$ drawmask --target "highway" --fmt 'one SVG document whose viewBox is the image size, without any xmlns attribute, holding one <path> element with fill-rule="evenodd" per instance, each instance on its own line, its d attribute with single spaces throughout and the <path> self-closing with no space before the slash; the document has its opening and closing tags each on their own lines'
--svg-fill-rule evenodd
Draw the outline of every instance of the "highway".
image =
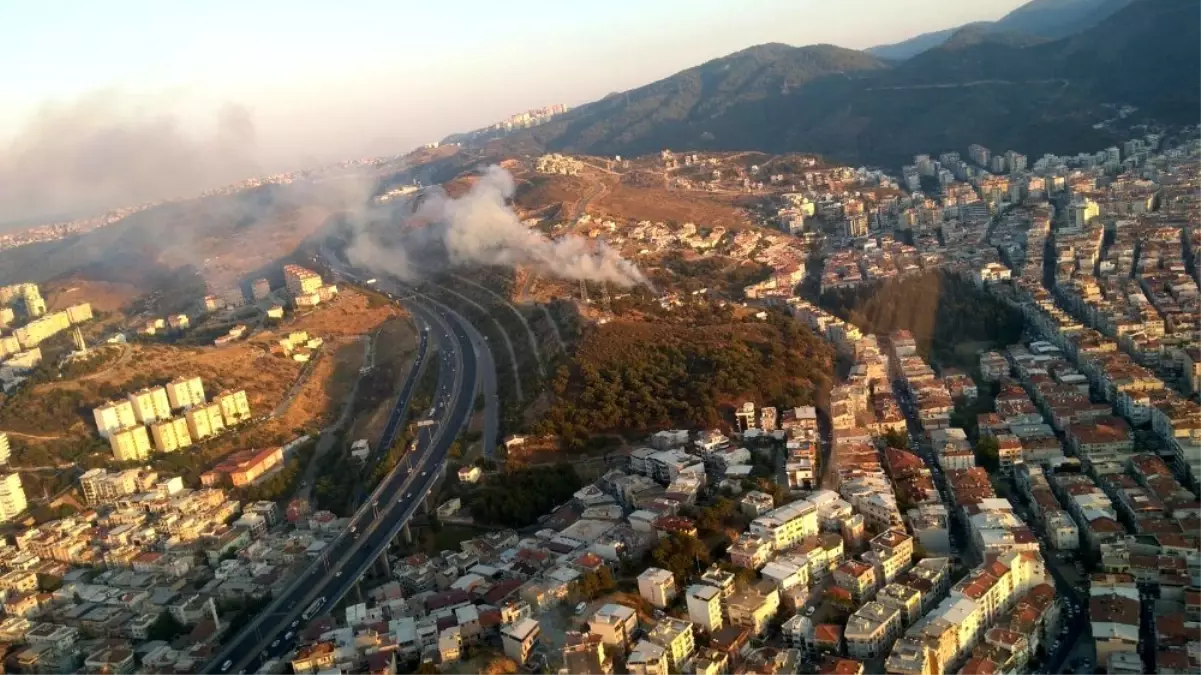
<svg viewBox="0 0 1201 675">
<path fill-rule="evenodd" d="M 431 307 L 413 298 L 403 302 L 420 324 L 424 324 L 421 349 L 424 354 L 426 340 L 435 339 L 440 345 L 438 392 L 429 418 L 434 423 L 421 428 L 416 447 L 380 484 L 351 519 L 349 527 L 338 536 L 294 583 L 220 650 L 202 672 L 230 673 L 255 671 L 267 660 L 280 657 L 293 649 L 297 634 L 305 622 L 326 612 L 351 590 L 361 575 L 382 554 L 420 506 L 443 470 L 449 449 L 472 413 L 477 379 L 476 353 L 462 319 L 440 307 Z M 395 438 L 413 388 L 407 388 L 396 404 L 383 439 Z"/>
</svg>

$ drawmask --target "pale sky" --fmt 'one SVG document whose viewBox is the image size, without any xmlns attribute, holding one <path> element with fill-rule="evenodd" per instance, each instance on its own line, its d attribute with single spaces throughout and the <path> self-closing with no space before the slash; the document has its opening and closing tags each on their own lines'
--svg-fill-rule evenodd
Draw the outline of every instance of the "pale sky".
<svg viewBox="0 0 1201 675">
<path fill-rule="evenodd" d="M 560 102 L 575 105 L 645 83 L 754 44 L 777 41 L 795 45 L 826 43 L 861 49 L 972 21 L 999 18 L 1025 0 L 610 0 L 602 3 L 561 0 L 423 2 L 393 1 L 219 0 L 164 2 L 160 0 L 0 0 L 0 152 L 29 133 L 29 124 L 49 103 L 67 111 L 74 125 L 89 120 L 98 95 L 107 120 L 168 120 L 173 132 L 205 138 L 223 106 L 237 104 L 251 121 L 256 159 L 265 165 L 398 152 L 451 133 L 480 127 L 526 109 Z"/>
</svg>

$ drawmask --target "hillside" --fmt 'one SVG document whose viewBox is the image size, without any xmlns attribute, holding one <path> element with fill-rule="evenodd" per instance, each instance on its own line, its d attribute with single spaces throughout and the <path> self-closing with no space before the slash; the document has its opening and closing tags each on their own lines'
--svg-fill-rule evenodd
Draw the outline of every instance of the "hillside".
<svg viewBox="0 0 1201 675">
<path fill-rule="evenodd" d="M 544 125 L 512 137 L 509 142 L 527 144 L 532 140 L 550 150 L 601 155 L 639 155 L 664 149 L 795 151 L 817 152 L 845 162 L 897 166 L 916 154 L 980 143 L 990 147 L 1019 149 L 1033 157 L 1045 152 L 1072 153 L 1113 143 L 1116 133 L 1092 125 L 1112 116 L 1101 104 L 1126 103 L 1137 106 L 1149 120 L 1172 124 L 1194 122 L 1201 99 L 1201 73 L 1196 58 L 1201 10 L 1192 0 L 1137 0 L 1093 27 L 1069 38 L 1046 42 L 1011 35 L 994 40 L 971 30 L 946 48 L 934 49 L 893 67 L 870 55 L 829 46 L 794 48 L 776 44 L 751 48 L 684 71 L 663 80 L 574 109 Z"/>
<path fill-rule="evenodd" d="M 982 35 L 995 34 L 1022 36 L 1029 40 L 1052 40 L 1070 36 L 1090 28 L 1129 4 L 1132 0 L 1033 0 L 996 21 L 981 21 L 943 30 L 926 33 L 896 43 L 868 48 L 866 52 L 879 58 L 894 61 L 904 60 L 926 51 L 946 44 L 966 30 Z"/>
<path fill-rule="evenodd" d="M 640 432 L 666 427 L 714 427 L 729 422 L 731 409 L 745 400 L 756 400 L 761 405 L 793 406 L 811 404 L 827 395 L 833 371 L 833 356 L 827 344 L 783 314 L 772 314 L 772 320 L 765 323 L 721 323 L 687 326 L 621 321 L 593 327 L 584 334 L 577 352 L 568 363 L 560 367 L 550 383 L 554 402 L 536 431 L 557 435 L 568 450 L 582 447 L 593 434 Z"/>
<path fill-rule="evenodd" d="M 541 142 L 568 148 L 593 147 L 602 155 L 616 154 L 639 155 L 689 143 L 692 139 L 717 140 L 723 149 L 745 149 L 742 140 L 754 141 L 754 134 L 737 126 L 721 130 L 714 124 L 724 119 L 742 119 L 748 111 L 754 111 L 782 96 L 787 96 L 816 80 L 885 68 L 884 64 L 870 55 L 829 45 L 818 45 L 798 48 L 780 44 L 765 44 L 742 50 L 631 91 L 612 95 L 562 115 L 528 134 Z"/>
</svg>

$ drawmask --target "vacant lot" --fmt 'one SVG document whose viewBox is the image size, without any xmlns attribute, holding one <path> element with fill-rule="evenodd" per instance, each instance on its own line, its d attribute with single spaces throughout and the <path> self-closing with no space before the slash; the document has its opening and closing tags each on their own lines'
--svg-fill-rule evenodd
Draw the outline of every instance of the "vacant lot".
<svg viewBox="0 0 1201 675">
<path fill-rule="evenodd" d="M 261 334 L 264 339 L 275 339 L 292 331 L 307 331 L 312 335 L 328 339 L 340 337 L 361 335 L 375 331 L 388 320 L 405 314 L 403 308 L 373 295 L 369 296 L 352 289 L 343 289 L 332 302 L 324 304 L 311 311 L 286 314 L 283 322 L 276 328 Z"/>
<path fill-rule="evenodd" d="M 64 309 L 71 305 L 88 302 L 95 311 L 109 312 L 119 310 L 141 294 L 142 290 L 133 285 L 115 282 L 94 281 L 78 277 L 72 277 L 53 281 L 42 285 L 41 290 L 47 302 L 48 310 L 53 311 Z"/>
<path fill-rule="evenodd" d="M 589 213 L 608 217 L 638 220 L 692 222 L 708 227 L 724 226 L 730 229 L 735 229 L 750 225 L 750 220 L 738 203 L 739 197 L 713 194 L 696 191 L 672 190 L 659 188 L 637 187 L 621 183 L 609 185 L 606 190 L 592 201 L 587 209 Z"/>
<path fill-rule="evenodd" d="M 375 367 L 361 382 L 355 408 L 355 417 L 348 438 L 353 440 L 363 438 L 368 439 L 373 449 L 382 435 L 400 387 L 406 378 L 416 353 L 416 333 L 412 323 L 406 318 L 395 318 L 382 325 L 376 338 Z M 437 367 L 431 351 L 429 368 Z"/>
</svg>

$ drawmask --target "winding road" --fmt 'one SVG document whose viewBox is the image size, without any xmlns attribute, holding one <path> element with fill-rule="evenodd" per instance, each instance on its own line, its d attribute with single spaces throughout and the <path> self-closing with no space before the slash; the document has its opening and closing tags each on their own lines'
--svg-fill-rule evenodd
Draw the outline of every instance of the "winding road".
<svg viewBox="0 0 1201 675">
<path fill-rule="evenodd" d="M 510 362 L 514 383 L 516 397 L 519 403 L 525 400 L 521 384 L 517 358 L 510 337 L 498 320 L 494 317 L 483 307 L 471 299 L 445 286 L 433 285 L 439 290 L 452 294 L 487 316 L 497 328 L 503 339 L 510 357 Z"/>
<path fill-rule="evenodd" d="M 348 527 L 326 546 L 303 573 L 223 647 L 200 672 L 231 673 L 258 669 L 263 663 L 291 652 L 302 625 L 328 611 L 355 586 L 359 577 L 380 557 L 424 502 L 426 497 L 445 469 L 448 451 L 470 416 L 477 386 L 476 352 L 458 315 L 410 299 L 403 304 L 423 327 L 420 349 L 424 352 L 429 339 L 437 340 L 446 358 L 439 361 L 438 396 L 427 418 L 432 423 L 422 429 L 414 449 L 385 477 L 350 520 Z M 412 390 L 407 388 L 396 404 L 385 436 L 395 433 Z"/>
</svg>

